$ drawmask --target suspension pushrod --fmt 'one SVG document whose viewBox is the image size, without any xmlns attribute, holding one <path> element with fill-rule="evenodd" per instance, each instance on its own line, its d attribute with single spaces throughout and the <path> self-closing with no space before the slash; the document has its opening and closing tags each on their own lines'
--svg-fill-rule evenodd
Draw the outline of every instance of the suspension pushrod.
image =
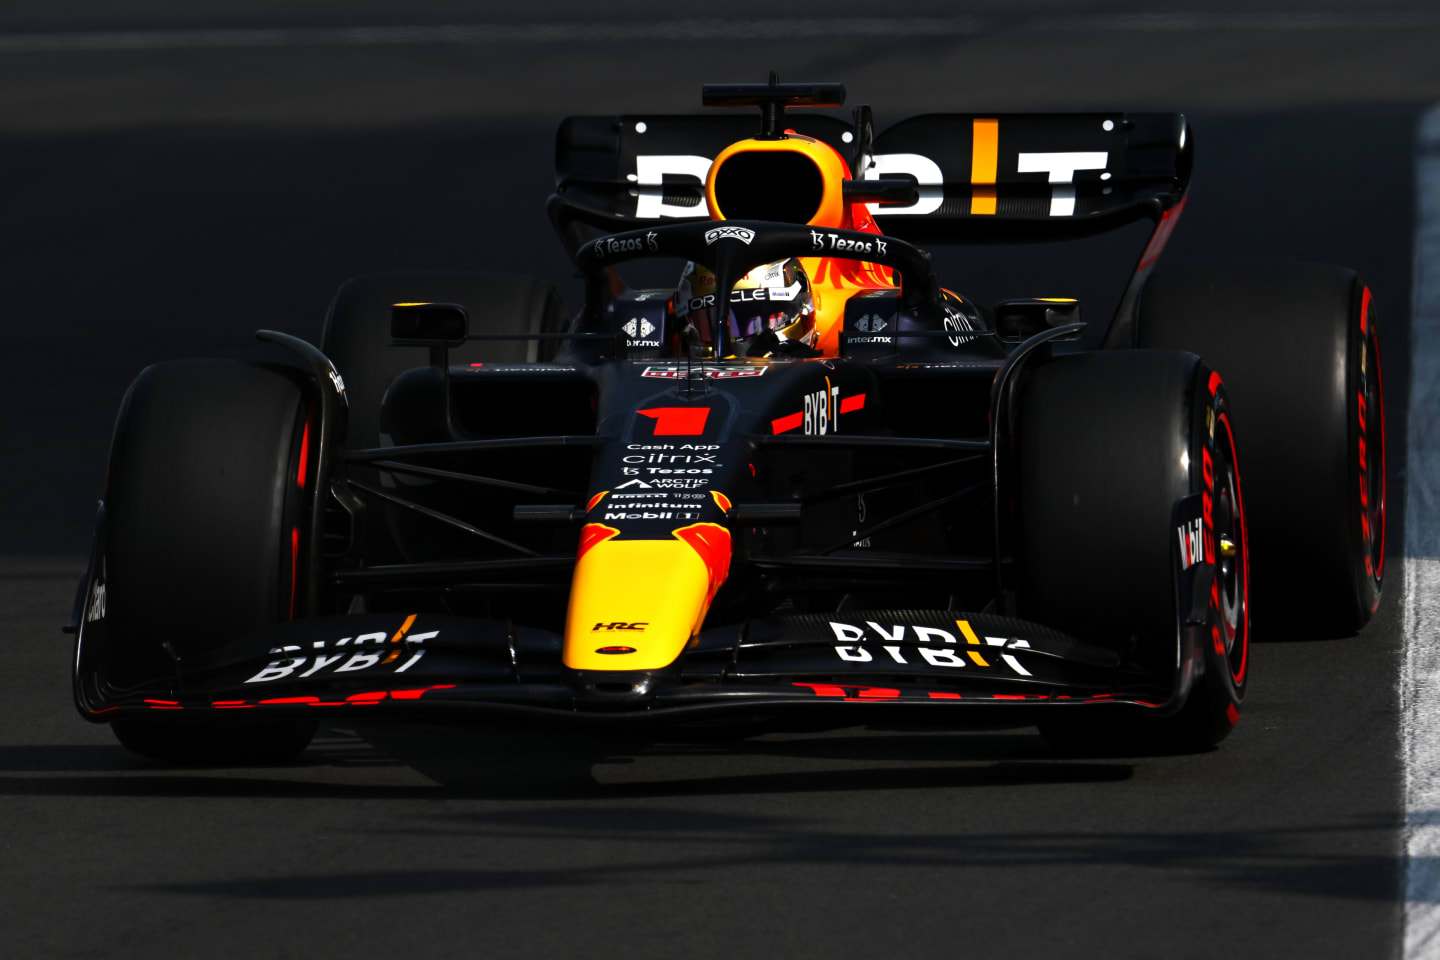
<svg viewBox="0 0 1440 960">
<path fill-rule="evenodd" d="M 809 496 L 803 500 L 807 503 L 832 499 L 854 492 L 868 492 L 880 489 L 894 481 L 906 479 L 929 472 L 983 460 L 979 454 L 883 475 L 849 482 Z"/>
<path fill-rule="evenodd" d="M 594 448 L 606 442 L 609 438 L 593 435 L 562 435 L 560 436 L 503 438 L 463 441 L 455 441 L 353 450 L 345 453 L 345 461 L 353 463 L 368 463 L 379 460 L 389 460 L 399 457 L 445 453 L 487 452 L 501 450 L 551 447 L 556 448 Z"/>
<path fill-rule="evenodd" d="M 538 557 L 540 554 L 523 546 L 514 543 L 443 512 L 429 508 L 351 479 L 348 483 L 352 488 L 387 501 L 403 508 L 408 509 L 452 527 L 479 537 L 530 557 Z"/>
<path fill-rule="evenodd" d="M 939 498 L 919 505 L 869 527 L 858 531 L 833 545 L 817 552 L 822 556 L 830 554 L 837 550 L 899 525 L 924 514 L 937 509 L 945 504 L 990 485 L 988 476 L 985 481 L 981 481 Z"/>
<path fill-rule="evenodd" d="M 552 495 L 573 500 L 581 499 L 581 494 L 554 488 L 505 480 L 430 467 L 385 460 L 371 462 L 369 466 L 389 472 L 460 481 L 522 492 Z"/>
</svg>

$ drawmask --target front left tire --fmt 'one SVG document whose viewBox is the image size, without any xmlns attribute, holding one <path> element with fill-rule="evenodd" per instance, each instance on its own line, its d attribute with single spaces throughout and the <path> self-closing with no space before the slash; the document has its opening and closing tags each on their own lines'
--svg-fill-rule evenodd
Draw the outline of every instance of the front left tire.
<svg viewBox="0 0 1440 960">
<path fill-rule="evenodd" d="M 99 674 L 81 682 L 100 683 L 113 692 L 171 686 L 179 662 L 203 655 L 238 637 L 293 617 L 298 607 L 307 474 L 313 477 L 312 392 L 307 379 L 292 369 L 224 360 L 186 360 L 155 365 L 143 371 L 125 395 L 112 441 L 101 533 L 105 601 L 103 613 L 80 638 L 89 648 L 82 659 Z M 161 709 L 150 714 L 117 716 L 111 723 L 117 738 L 130 750 L 156 759 L 186 762 L 280 761 L 296 756 L 314 735 L 314 722 L 289 720 L 242 722 L 219 718 L 200 722 Z"/>
</svg>

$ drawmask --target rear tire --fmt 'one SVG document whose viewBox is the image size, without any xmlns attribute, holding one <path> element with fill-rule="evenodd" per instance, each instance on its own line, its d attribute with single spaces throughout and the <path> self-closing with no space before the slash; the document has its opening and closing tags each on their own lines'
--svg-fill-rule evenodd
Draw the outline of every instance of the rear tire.
<svg viewBox="0 0 1440 960">
<path fill-rule="evenodd" d="M 99 662 L 107 684 L 118 690 L 171 682 L 178 660 L 203 655 L 237 638 L 293 616 L 304 504 L 299 475 L 311 394 L 300 375 L 285 369 L 221 360 L 188 360 L 151 366 L 140 374 L 123 401 L 112 443 L 104 515 L 105 631 Z M 132 751 L 163 760 L 287 760 L 302 750 L 314 732 L 313 721 L 199 722 L 168 716 L 126 716 L 111 721 L 118 739 Z"/>
<path fill-rule="evenodd" d="M 569 328 L 570 319 L 560 295 L 553 285 L 532 277 L 473 271 L 413 271 L 357 276 L 341 284 L 332 302 L 322 331 L 321 348 L 336 366 L 344 381 L 349 402 L 346 447 L 350 449 L 376 448 L 387 443 L 382 434 L 381 401 L 393 380 L 406 371 L 430 363 L 427 348 L 390 346 L 391 305 L 398 302 L 451 302 L 467 307 L 473 332 L 495 334 L 560 333 Z M 548 362 L 561 346 L 554 342 L 518 341 L 469 341 L 449 351 L 450 364 Z M 369 508 L 380 515 L 365 524 L 356 546 L 369 563 L 403 560 L 406 518 L 380 503 Z M 372 486 L 389 485 L 393 479 L 368 467 L 349 466 L 350 477 Z M 392 482 L 415 491 L 433 486 L 429 480 L 397 476 Z"/>
<path fill-rule="evenodd" d="M 1260 559 L 1256 569 L 1268 624 L 1337 636 L 1356 633 L 1377 609 L 1383 584 L 1385 523 L 1385 432 L 1377 330 L 1370 312 L 1370 291 L 1352 270 L 1316 264 L 1280 263 L 1189 267 L 1156 272 L 1142 290 L 1135 326 L 1136 346 L 1190 350 L 1223 373 L 1230 398 L 1244 423 L 1238 458 L 1245 464 L 1248 495 L 1255 519 L 1250 533 Z"/>
<path fill-rule="evenodd" d="M 1069 749 L 1169 752 L 1207 749 L 1227 736 L 1237 719 L 1248 681 L 1248 560 L 1238 475 L 1228 450 L 1229 417 L 1223 387 L 1194 355 L 1175 351 L 1104 351 L 1063 358 L 1038 367 L 1023 386 L 1017 411 L 1015 460 L 1019 615 L 1113 650 L 1161 678 L 1174 671 L 1180 622 L 1176 607 L 1174 506 L 1179 499 L 1207 491 L 1204 466 L 1211 466 L 1211 495 L 1217 527 L 1227 523 L 1236 549 L 1225 592 L 1209 616 L 1223 639 L 1207 649 L 1204 665 L 1179 713 L 1161 719 L 1098 703 L 1055 708 L 1055 718 L 1038 725 L 1050 742 Z"/>
<path fill-rule="evenodd" d="M 429 363 L 426 348 L 390 346 L 391 305 L 398 302 L 450 302 L 467 307 L 473 332 L 495 334 L 559 333 L 567 330 L 570 319 L 558 291 L 550 284 L 532 277 L 473 271 L 415 271 L 356 276 L 340 286 L 330 306 L 321 336 L 321 350 L 333 361 L 345 382 L 350 404 L 346 445 L 352 449 L 380 446 L 380 402 L 391 382 L 402 372 Z M 532 341 L 470 341 L 450 351 L 451 364 L 537 362 L 551 359 L 559 345 Z"/>
</svg>

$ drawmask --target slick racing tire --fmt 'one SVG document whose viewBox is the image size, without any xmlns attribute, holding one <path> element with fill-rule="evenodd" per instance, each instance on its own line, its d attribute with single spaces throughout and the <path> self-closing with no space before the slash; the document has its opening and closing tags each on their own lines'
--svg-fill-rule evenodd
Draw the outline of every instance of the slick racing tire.
<svg viewBox="0 0 1440 960">
<path fill-rule="evenodd" d="M 1136 346 L 1191 350 L 1221 372 L 1242 428 L 1238 439 L 1254 521 L 1250 533 L 1259 560 L 1255 570 L 1263 601 L 1262 623 L 1336 636 L 1353 634 L 1364 626 L 1378 606 L 1384 577 L 1386 517 L 1384 404 L 1378 338 L 1369 289 L 1353 271 L 1313 263 L 1195 266 L 1155 273 L 1142 289 L 1135 326 Z"/>
<path fill-rule="evenodd" d="M 313 392 L 305 378 L 289 369 L 222 360 L 189 360 L 152 365 L 141 373 L 124 398 L 112 441 L 102 529 L 106 591 L 101 666 L 112 689 L 170 686 L 178 663 L 200 657 L 241 636 L 292 617 L 295 609 L 305 505 L 303 475 L 313 471 L 313 445 L 305 442 Z M 200 722 L 161 710 L 150 716 L 119 716 L 111 722 L 118 739 L 133 752 L 168 761 L 282 761 L 303 751 L 316 727 L 312 721 Z"/>
<path fill-rule="evenodd" d="M 1040 723 L 1041 733 L 1059 746 L 1161 752 L 1204 750 L 1225 738 L 1237 720 L 1248 682 L 1248 549 L 1238 467 L 1224 384 L 1193 354 L 1176 351 L 1128 350 L 1088 353 L 1054 360 L 1035 369 L 1019 393 L 1015 429 L 1017 603 L 1019 615 L 1120 653 L 1123 661 L 1151 676 L 1191 685 L 1180 711 L 1165 718 L 1097 703 L 1054 707 L 1054 719 Z M 1213 523 L 1209 542 L 1227 545 L 1214 559 L 1219 587 L 1206 609 L 1202 663 L 1176 675 L 1177 647 L 1181 633 L 1175 578 L 1180 564 L 1173 516 L 1177 501 L 1199 494 L 1209 498 Z"/>
<path fill-rule="evenodd" d="M 357 276 L 341 284 L 330 306 L 322 331 L 321 348 L 336 366 L 345 384 L 349 407 L 345 446 L 351 450 L 383 446 L 380 402 L 393 380 L 403 372 L 429 363 L 428 348 L 390 346 L 391 305 L 398 302 L 454 302 L 468 308 L 472 332 L 498 334 L 558 333 L 566 331 L 571 320 L 559 293 L 551 284 L 532 277 L 473 271 L 413 271 Z M 558 349 L 558 344 L 531 341 L 470 341 L 448 352 L 451 364 L 549 361 Z M 398 543 L 409 539 L 393 527 L 403 521 L 381 505 L 385 520 L 365 524 L 360 550 L 372 563 L 398 559 L 402 554 Z M 391 482 L 372 469 L 351 467 L 350 476 L 373 487 Z M 429 481 L 397 476 L 392 481 L 410 488 L 431 486 Z"/>
</svg>

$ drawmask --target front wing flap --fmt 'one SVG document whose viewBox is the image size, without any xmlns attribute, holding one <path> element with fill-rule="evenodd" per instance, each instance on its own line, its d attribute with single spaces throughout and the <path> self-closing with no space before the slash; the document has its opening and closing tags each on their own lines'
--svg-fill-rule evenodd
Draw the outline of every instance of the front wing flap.
<svg viewBox="0 0 1440 960">
<path fill-rule="evenodd" d="M 428 614 L 369 614 L 318 618 L 281 625 L 237 640 L 206 657 L 177 661 L 173 678 L 121 692 L 99 681 L 82 686 L 103 692 L 80 703 L 85 716 L 102 721 L 119 713 L 168 712 L 178 717 L 348 714 L 452 717 L 525 714 L 554 718 L 617 721 L 718 713 L 769 715 L 834 703 L 907 704 L 939 709 L 978 704 L 1020 706 L 1126 703 L 1164 712 L 1174 706 L 1174 677 L 1151 677 L 1126 668 L 1118 653 L 1021 620 L 941 611 L 883 610 L 768 618 L 704 631 L 674 667 L 659 671 L 570 671 L 560 665 L 560 636 L 502 621 Z M 607 645 L 623 650 L 623 641 L 607 638 Z"/>
</svg>

